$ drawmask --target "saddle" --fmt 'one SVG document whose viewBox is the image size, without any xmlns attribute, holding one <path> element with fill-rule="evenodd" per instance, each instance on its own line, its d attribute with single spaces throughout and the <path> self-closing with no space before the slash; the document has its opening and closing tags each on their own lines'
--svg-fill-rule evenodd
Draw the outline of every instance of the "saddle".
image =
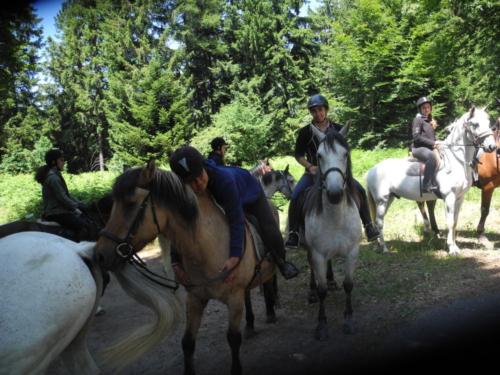
<svg viewBox="0 0 500 375">
<path fill-rule="evenodd" d="M 424 176 L 423 175 L 425 171 L 425 163 L 419 160 L 412 156 L 409 156 L 407 159 L 408 162 L 412 164 L 410 166 L 405 173 L 409 176 L 418 177 Z M 436 155 L 439 155 L 438 159 L 437 157 L 436 173 L 439 171 L 442 165 L 442 160 L 439 154 L 440 153 L 435 152 Z"/>
<path fill-rule="evenodd" d="M 271 260 L 270 255 L 270 251 L 266 247 L 262 239 L 261 231 L 262 231 L 261 227 L 258 221 L 255 216 L 246 214 L 246 226 L 249 230 L 255 247 L 255 254 L 258 262 L 261 262 L 266 255 L 270 261 Z"/>
</svg>

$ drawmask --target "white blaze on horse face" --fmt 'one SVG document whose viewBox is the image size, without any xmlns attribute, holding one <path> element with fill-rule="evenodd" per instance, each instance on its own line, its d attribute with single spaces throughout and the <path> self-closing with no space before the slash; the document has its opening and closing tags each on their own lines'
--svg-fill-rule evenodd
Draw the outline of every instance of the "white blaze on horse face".
<svg viewBox="0 0 500 375">
<path fill-rule="evenodd" d="M 496 145 L 490 125 L 489 115 L 482 109 L 477 109 L 473 111 L 473 116 L 469 119 L 468 123 L 471 134 L 482 144 L 480 144 L 486 152 L 491 152 L 496 149 Z"/>
<path fill-rule="evenodd" d="M 347 150 L 341 146 L 338 142 L 336 142 L 333 149 L 328 148 L 324 142 L 319 145 L 317 155 L 322 175 L 324 187 L 328 194 L 340 194 L 343 192 L 345 181 L 344 177 L 347 166 Z M 330 170 L 333 168 L 338 168 L 342 173 L 337 170 Z"/>
</svg>

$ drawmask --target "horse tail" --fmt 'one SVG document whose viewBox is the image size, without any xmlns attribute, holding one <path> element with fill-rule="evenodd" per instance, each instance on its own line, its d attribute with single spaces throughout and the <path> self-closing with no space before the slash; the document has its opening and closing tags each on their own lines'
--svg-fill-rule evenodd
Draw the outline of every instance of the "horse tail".
<svg viewBox="0 0 500 375">
<path fill-rule="evenodd" d="M 181 320 L 182 312 L 182 306 L 178 295 L 172 292 L 166 291 L 164 287 L 157 284 L 142 276 L 132 265 L 126 264 L 123 269 L 114 273 L 124 291 L 131 297 L 141 304 L 147 307 L 153 311 L 156 317 L 155 321 L 146 324 L 136 329 L 113 345 L 107 348 L 100 353 L 107 368 L 112 367 L 118 372 L 158 344 L 172 332 Z"/>
<path fill-rule="evenodd" d="M 367 195 L 369 208 L 370 214 L 372 221 L 375 220 L 376 216 L 376 206 L 371 189 L 370 180 L 370 176 L 368 173 L 367 184 Z"/>
</svg>

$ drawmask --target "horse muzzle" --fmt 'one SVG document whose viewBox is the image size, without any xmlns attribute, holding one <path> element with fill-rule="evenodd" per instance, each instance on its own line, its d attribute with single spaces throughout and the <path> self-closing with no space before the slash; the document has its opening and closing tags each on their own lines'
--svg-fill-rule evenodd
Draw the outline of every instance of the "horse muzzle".
<svg viewBox="0 0 500 375">
<path fill-rule="evenodd" d="M 328 201 L 332 204 L 338 204 L 342 198 L 343 194 L 343 190 L 341 189 L 337 190 L 327 190 L 326 193 Z"/>
<path fill-rule="evenodd" d="M 485 145 L 483 146 L 483 150 L 488 153 L 490 153 L 496 150 L 497 148 L 496 144 L 494 142 L 493 144 Z"/>
</svg>

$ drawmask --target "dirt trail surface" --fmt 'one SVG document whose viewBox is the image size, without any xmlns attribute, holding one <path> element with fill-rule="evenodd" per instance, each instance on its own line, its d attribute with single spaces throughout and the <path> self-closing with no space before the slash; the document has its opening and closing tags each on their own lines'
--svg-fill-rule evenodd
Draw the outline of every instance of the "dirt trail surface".
<svg viewBox="0 0 500 375">
<path fill-rule="evenodd" d="M 415 303 L 415 313 L 410 317 L 400 313 L 401 306 L 397 302 L 387 303 L 360 297 L 354 288 L 353 303 L 356 331 L 354 335 L 345 335 L 342 331 L 344 292 L 340 290 L 330 292 L 327 298 L 327 310 L 330 338 L 328 342 L 319 342 L 313 336 L 319 306 L 307 303 L 308 269 L 303 264 L 300 276 L 287 282 L 279 277 L 280 293 L 280 307 L 277 311 L 278 320 L 277 324 L 266 324 L 263 294 L 258 289 L 252 292 L 258 335 L 243 341 L 240 353 L 245 374 L 302 374 L 317 373 L 326 374 L 365 373 L 377 370 L 394 373 L 442 368 L 447 370 L 473 364 L 477 370 L 493 365 L 500 348 L 500 250 L 484 251 L 471 250 L 470 254 L 479 262 L 487 263 L 492 276 L 486 281 L 467 280 L 457 285 L 457 291 L 448 295 L 421 296 Z M 96 354 L 131 328 L 151 319 L 153 315 L 126 295 L 113 277 L 102 302 L 106 314 L 96 317 L 89 336 L 89 347 L 100 365 L 100 359 Z M 230 351 L 226 341 L 227 313 L 225 306 L 212 300 L 206 308 L 196 343 L 195 362 L 197 374 L 230 374 Z M 181 343 L 184 321 L 167 340 L 124 370 L 122 374 L 183 374 L 183 361 Z M 161 264 L 157 249 L 153 247 L 142 254 L 151 268 L 160 272 Z M 291 260 L 296 259 L 297 255 L 291 254 Z"/>
</svg>

